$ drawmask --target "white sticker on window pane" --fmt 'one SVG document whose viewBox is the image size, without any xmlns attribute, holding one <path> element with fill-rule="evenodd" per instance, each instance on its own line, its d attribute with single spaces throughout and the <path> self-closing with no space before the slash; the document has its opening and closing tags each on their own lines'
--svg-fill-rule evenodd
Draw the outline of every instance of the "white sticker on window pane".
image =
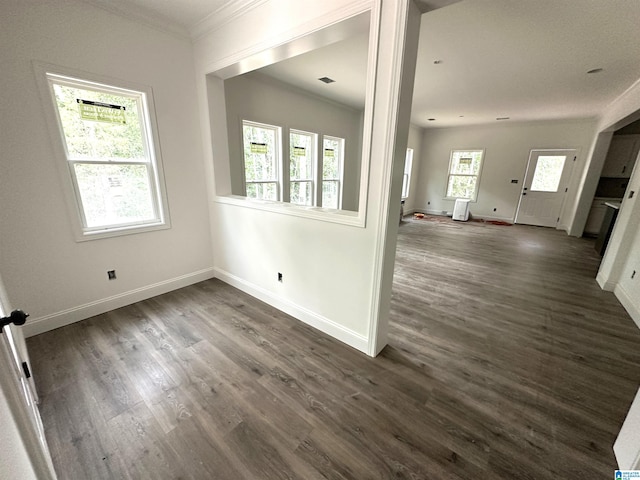
<svg viewBox="0 0 640 480">
<path fill-rule="evenodd" d="M 566 157 L 567 156 L 539 156 L 533 178 L 530 190 L 532 191 L 551 192 L 557 192 L 562 174 Z"/>
</svg>

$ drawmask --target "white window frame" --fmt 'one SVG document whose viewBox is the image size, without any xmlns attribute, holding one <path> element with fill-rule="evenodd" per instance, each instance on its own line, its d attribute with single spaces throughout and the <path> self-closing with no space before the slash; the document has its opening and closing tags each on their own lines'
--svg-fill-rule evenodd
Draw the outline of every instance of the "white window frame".
<svg viewBox="0 0 640 480">
<path fill-rule="evenodd" d="M 282 179 L 283 165 L 282 142 L 282 127 L 274 125 L 247 120 L 243 119 L 241 123 L 242 155 L 242 177 L 243 181 L 244 195 L 247 196 L 247 184 L 275 184 L 276 188 L 276 197 L 275 201 L 280 201 L 282 198 Z M 246 169 L 244 151 L 244 129 L 245 125 L 275 131 L 275 137 L 274 146 L 275 150 L 274 167 L 275 177 L 274 179 L 255 181 L 248 181 L 246 175 Z M 266 201 L 261 199 L 255 199 L 252 197 L 246 197 L 261 201 Z"/>
<path fill-rule="evenodd" d="M 476 182 L 473 197 L 468 199 L 472 202 L 476 202 L 480 185 L 481 175 L 484 163 L 484 159 L 485 149 L 471 148 L 466 149 L 458 148 L 451 151 L 445 186 L 445 199 L 454 200 L 460 198 L 468 198 L 466 197 L 462 197 L 450 196 L 448 190 L 450 178 L 454 176 L 476 177 Z M 481 156 L 479 169 L 477 175 L 459 174 L 451 173 L 455 152 L 480 152 Z"/>
<path fill-rule="evenodd" d="M 330 182 L 338 182 L 338 204 L 337 209 L 342 210 L 343 190 L 344 163 L 346 147 L 345 146 L 346 141 L 344 138 L 328 135 L 323 135 L 321 144 L 322 150 L 322 158 L 324 163 L 324 152 L 325 148 L 324 144 L 325 140 L 329 140 L 338 141 L 340 145 L 340 152 L 338 169 L 339 173 L 339 178 L 324 178 L 323 168 L 318 168 L 319 184 L 319 188 L 320 192 L 319 197 L 321 203 L 323 199 L 323 185 L 325 181 Z"/>
<path fill-rule="evenodd" d="M 402 200 L 406 200 L 408 198 L 410 191 L 410 187 L 412 167 L 413 158 L 414 150 L 411 148 L 407 148 L 405 160 L 403 177 L 402 192 Z"/>
<path fill-rule="evenodd" d="M 309 205 L 298 204 L 291 202 L 291 194 L 289 193 L 289 201 L 292 205 L 309 206 L 316 206 L 316 195 L 318 164 L 317 146 L 318 140 L 318 134 L 311 132 L 295 129 L 289 129 L 289 164 L 290 164 L 294 146 L 291 143 L 291 136 L 294 134 L 306 136 L 311 136 L 311 146 L 310 144 L 312 160 L 312 173 L 308 179 L 292 179 L 289 172 L 288 180 L 289 182 L 289 192 L 291 191 L 291 185 L 294 183 L 311 183 L 311 204 Z"/>
<path fill-rule="evenodd" d="M 150 87 L 71 70 L 51 65 L 35 63 L 37 81 L 45 103 L 45 113 L 52 137 L 54 155 L 64 186 L 64 193 L 70 212 L 70 218 L 74 232 L 75 240 L 78 242 L 171 228 L 157 129 L 152 91 Z M 53 83 L 137 98 L 145 155 L 145 161 L 90 159 L 78 159 L 70 158 L 53 88 Z M 79 163 L 94 164 L 106 163 L 121 164 L 145 164 L 147 167 L 154 218 L 149 220 L 94 227 L 88 227 L 86 221 L 78 184 L 76 179 L 74 166 Z"/>
</svg>

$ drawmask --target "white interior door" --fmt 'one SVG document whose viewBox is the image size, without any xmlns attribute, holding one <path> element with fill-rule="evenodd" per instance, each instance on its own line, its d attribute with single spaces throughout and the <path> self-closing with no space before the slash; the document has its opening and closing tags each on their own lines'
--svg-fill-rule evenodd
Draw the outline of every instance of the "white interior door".
<svg viewBox="0 0 640 480">
<path fill-rule="evenodd" d="M 553 227 L 557 225 L 567 190 L 568 184 L 576 157 L 576 150 L 532 150 L 530 156 L 515 220 L 516 223 L 549 227 Z"/>
<path fill-rule="evenodd" d="M 56 479 L 37 404 L 37 397 L 30 370 L 29 361 L 23 334 L 19 327 L 10 324 L 5 326 L 0 334 L 0 387 L 5 398 L 10 412 L 4 412 L 11 416 L 17 427 L 27 456 L 38 479 Z M 11 309 L 0 276 L 0 317 L 9 317 Z"/>
</svg>

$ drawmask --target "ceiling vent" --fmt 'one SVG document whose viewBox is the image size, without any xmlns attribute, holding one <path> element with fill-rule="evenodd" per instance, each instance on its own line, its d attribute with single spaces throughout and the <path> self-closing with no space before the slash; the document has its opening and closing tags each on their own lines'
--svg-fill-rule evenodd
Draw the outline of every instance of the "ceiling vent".
<svg viewBox="0 0 640 480">
<path fill-rule="evenodd" d="M 334 83 L 336 81 L 328 77 L 323 77 L 318 79 L 326 84 Z"/>
</svg>

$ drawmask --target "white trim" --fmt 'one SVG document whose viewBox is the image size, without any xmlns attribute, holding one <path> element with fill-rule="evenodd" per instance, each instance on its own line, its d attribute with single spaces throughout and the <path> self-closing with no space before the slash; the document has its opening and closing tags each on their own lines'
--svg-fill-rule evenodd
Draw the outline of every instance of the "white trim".
<svg viewBox="0 0 640 480">
<path fill-rule="evenodd" d="M 61 327 L 125 306 L 203 281 L 215 277 L 213 268 L 208 268 L 167 280 L 118 294 L 41 317 L 31 319 L 24 325 L 23 330 L 26 337 L 37 335 Z"/>
<path fill-rule="evenodd" d="M 601 288 L 602 289 L 606 291 L 611 291 L 613 292 L 618 283 L 612 281 L 608 281 L 610 280 L 600 271 L 599 270 L 596 277 L 596 281 Z"/>
<path fill-rule="evenodd" d="M 229 1 L 219 8 L 189 27 L 191 37 L 194 41 L 205 35 L 212 33 L 240 16 L 245 14 L 249 11 L 256 8 L 270 0 L 236 0 Z"/>
<path fill-rule="evenodd" d="M 214 201 L 221 204 L 232 205 L 275 213 L 346 225 L 357 227 L 364 227 L 363 221 L 360 218 L 359 212 L 344 210 L 337 210 L 320 207 L 313 207 L 296 205 L 289 203 L 285 203 L 266 200 L 255 199 L 241 196 L 231 195 L 226 196 L 217 196 Z"/>
<path fill-rule="evenodd" d="M 447 211 L 445 216 L 442 210 L 424 209 L 418 208 L 414 208 L 404 214 L 406 215 L 417 212 L 423 213 L 429 215 L 441 216 L 452 217 L 452 211 Z M 485 215 L 475 214 L 471 213 L 470 219 L 480 219 L 494 221 L 501 221 L 508 222 L 513 224 L 514 222 L 513 217 L 508 217 Z"/>
<path fill-rule="evenodd" d="M 626 291 L 622 285 L 618 283 L 613 289 L 615 295 L 627 312 L 631 317 L 640 329 L 640 304 L 635 303 L 630 294 Z"/>
<path fill-rule="evenodd" d="M 373 258 L 373 270 L 370 286 L 372 294 L 369 309 L 369 325 L 367 354 L 373 357 L 377 356 L 387 344 L 388 311 L 385 302 L 390 299 L 390 291 L 384 291 L 386 281 L 390 282 L 393 277 L 393 266 L 395 258 L 395 242 L 398 226 L 398 204 L 391 205 L 392 181 L 400 117 L 401 98 L 405 82 L 410 81 L 412 90 L 415 72 L 406 75 L 407 32 L 411 30 L 411 22 L 417 20 L 419 30 L 419 17 L 410 18 L 411 8 L 418 9 L 411 0 L 403 0 L 388 4 L 378 0 L 370 12 L 378 27 L 373 31 L 380 32 L 383 9 L 390 5 L 388 13 L 394 17 L 386 22 L 392 24 L 385 41 L 392 42 L 389 50 L 390 56 L 385 68 L 391 66 L 388 71 L 381 72 L 376 68 L 376 113 L 378 117 L 376 125 L 372 125 L 372 134 L 378 123 L 382 124 L 383 137 L 377 140 L 376 148 L 382 157 L 382 161 L 379 190 L 381 194 L 377 211 L 371 213 L 377 217 Z M 394 242 L 393 253 L 386 251 L 390 240 Z M 367 158 L 371 155 L 373 149 L 371 143 L 366 145 L 368 149 Z M 388 263 L 389 255 L 393 255 Z M 415 48 L 417 52 L 417 37 Z"/>
<path fill-rule="evenodd" d="M 220 78 L 224 79 L 247 72 L 242 70 L 227 74 L 226 70 L 230 68 L 243 68 L 247 60 L 254 56 L 273 49 L 277 49 L 319 32 L 333 25 L 371 10 L 373 0 L 360 0 L 332 11 L 327 14 L 314 19 L 291 30 L 282 33 L 265 41 L 261 41 L 231 55 L 204 66 L 203 71 L 205 75 L 213 73 Z M 240 12 L 241 16 L 246 12 Z M 226 72 L 221 76 L 222 71 Z M 370 32 L 374 32 L 373 28 Z"/>
<path fill-rule="evenodd" d="M 367 353 L 368 347 L 368 341 L 366 337 L 343 326 L 325 317 L 292 302 L 248 281 L 236 276 L 217 267 L 214 268 L 216 277 L 226 283 L 290 315 L 308 325 L 364 353 Z"/>
</svg>

